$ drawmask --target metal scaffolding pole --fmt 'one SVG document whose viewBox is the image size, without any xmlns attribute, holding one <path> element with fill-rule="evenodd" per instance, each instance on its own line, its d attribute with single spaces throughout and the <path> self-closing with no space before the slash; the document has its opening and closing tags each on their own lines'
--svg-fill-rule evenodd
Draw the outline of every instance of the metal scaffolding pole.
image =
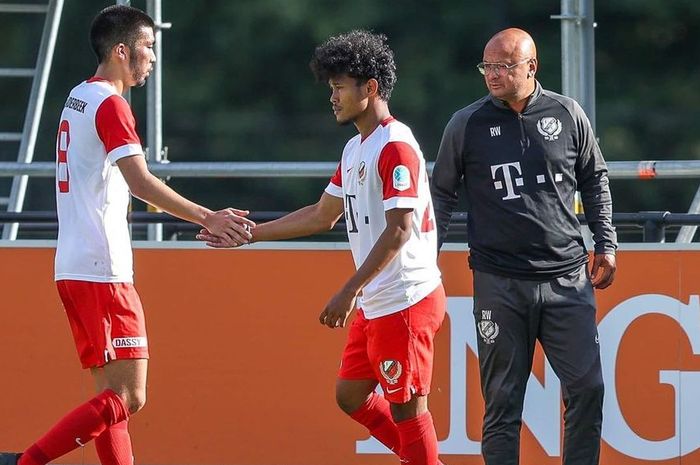
<svg viewBox="0 0 700 465">
<path fill-rule="evenodd" d="M 147 82 L 147 152 L 149 160 L 158 164 L 164 162 L 164 154 L 162 132 L 162 30 L 171 28 L 171 23 L 162 23 L 162 0 L 147 0 L 147 12 L 153 19 L 155 23 L 155 41 L 154 52 L 157 59 L 150 77 Z M 147 236 L 149 240 L 162 241 L 163 229 L 162 224 L 150 224 L 148 228 Z"/>
<path fill-rule="evenodd" d="M 595 97 L 595 53 L 594 30 L 596 26 L 594 19 L 594 0 L 561 0 L 561 14 L 551 16 L 551 18 L 561 20 L 562 43 L 562 93 L 576 100 L 582 107 L 590 120 L 595 132 L 596 126 Z"/>
<path fill-rule="evenodd" d="M 129 104 L 131 104 L 131 92 L 130 88 L 126 88 L 123 93 L 122 96 L 126 99 Z M 116 0 L 116 4 L 118 5 L 122 5 L 131 6 L 131 1 L 129 0 Z"/>
<path fill-rule="evenodd" d="M 678 234 L 676 238 L 676 243 L 688 243 L 692 242 L 698 227 L 697 225 L 683 225 L 680 229 Z M 690 214 L 695 214 L 700 213 L 700 188 L 698 188 L 695 195 L 688 212 Z"/>
</svg>

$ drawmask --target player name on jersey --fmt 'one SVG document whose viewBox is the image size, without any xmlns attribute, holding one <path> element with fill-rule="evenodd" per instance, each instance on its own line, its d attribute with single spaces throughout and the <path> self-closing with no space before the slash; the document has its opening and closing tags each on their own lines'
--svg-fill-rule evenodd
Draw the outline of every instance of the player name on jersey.
<svg viewBox="0 0 700 465">
<path fill-rule="evenodd" d="M 74 110 L 83 113 L 85 112 L 85 107 L 87 106 L 87 102 L 78 99 L 73 97 L 68 97 L 68 98 L 64 106 L 66 108 Z"/>
</svg>

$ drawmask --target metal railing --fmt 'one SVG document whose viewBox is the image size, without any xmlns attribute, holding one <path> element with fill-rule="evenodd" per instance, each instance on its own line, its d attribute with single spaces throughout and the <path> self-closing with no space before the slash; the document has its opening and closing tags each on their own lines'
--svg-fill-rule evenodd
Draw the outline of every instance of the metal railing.
<svg viewBox="0 0 700 465">
<path fill-rule="evenodd" d="M 162 178 L 181 177 L 200 178 L 329 178 L 337 167 L 337 162 L 183 162 L 167 163 L 151 162 L 148 169 L 155 175 Z M 675 242 L 691 243 L 700 222 L 700 194 L 696 196 L 687 214 L 664 212 L 615 213 L 613 219 L 616 225 L 634 227 L 642 229 L 644 241 L 653 242 L 665 241 L 667 226 L 681 226 Z M 616 161 L 608 162 L 609 175 L 610 179 L 700 179 L 700 160 L 678 160 L 662 161 L 646 160 L 644 161 Z M 55 162 L 20 163 L 16 162 L 0 162 L 0 177 L 23 175 L 49 178 L 55 176 Z M 4 223 L 21 222 L 24 228 L 35 230 L 48 230 L 55 228 L 50 223 L 55 222 L 55 212 L 29 212 L 23 213 L 3 212 L 0 216 L 0 224 Z M 164 220 L 171 217 L 166 214 L 139 212 L 133 212 L 131 217 L 135 224 L 178 224 L 177 230 L 195 230 L 198 226 L 188 226 L 176 219 Z M 453 220 L 455 224 L 453 231 L 459 230 L 466 221 L 460 221 L 458 214 Z M 427 167 L 430 174 L 435 163 L 430 162 Z"/>
<path fill-rule="evenodd" d="M 630 227 L 634 228 L 642 233 L 643 242 L 665 242 L 668 228 L 674 226 L 700 225 L 700 214 L 673 213 L 666 211 L 651 211 L 635 213 L 613 213 L 613 223 L 617 228 L 624 227 Z M 0 211 L 0 223 L 19 223 L 28 230 L 56 232 L 58 225 L 57 212 L 50 211 L 6 212 Z M 147 212 L 131 212 L 128 216 L 128 220 L 132 226 L 145 228 L 149 225 L 156 224 L 162 224 L 168 226 L 171 234 L 187 233 L 191 236 L 201 228 L 199 225 L 187 222 L 165 213 Z M 452 217 L 448 237 L 448 242 L 464 242 L 466 236 L 467 212 L 455 212 Z M 259 211 L 250 213 L 249 218 L 256 222 L 266 222 L 280 217 L 288 213 L 277 211 Z M 318 235 L 340 239 L 344 237 L 345 227 L 344 219 L 340 219 L 331 232 Z M 586 223 L 585 217 L 581 215 L 576 215 L 582 224 Z"/>
<path fill-rule="evenodd" d="M 268 178 L 285 177 L 306 177 L 311 178 L 330 177 L 337 167 L 337 162 L 181 162 L 159 163 L 152 162 L 148 164 L 150 172 L 159 177 L 193 177 L 241 178 L 262 177 Z M 643 161 L 608 161 L 609 178 L 614 179 L 700 179 L 700 160 L 647 160 Z M 39 177 L 55 177 L 56 163 L 48 162 L 19 163 L 15 162 L 0 162 L 0 177 L 20 175 L 29 175 Z M 428 162 L 427 167 L 430 175 L 435 162 Z"/>
</svg>

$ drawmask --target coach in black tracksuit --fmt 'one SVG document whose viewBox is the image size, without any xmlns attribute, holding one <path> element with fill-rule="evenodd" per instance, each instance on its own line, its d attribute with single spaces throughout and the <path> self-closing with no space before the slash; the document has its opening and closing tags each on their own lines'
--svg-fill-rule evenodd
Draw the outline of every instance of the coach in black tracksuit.
<svg viewBox="0 0 700 465">
<path fill-rule="evenodd" d="M 451 215 L 457 202 L 459 185 L 464 185 L 468 207 L 469 262 L 474 274 L 474 314 L 477 327 L 482 389 L 486 404 L 481 451 L 487 465 L 518 465 L 521 418 L 526 384 L 531 369 L 535 340 L 539 338 L 548 359 L 562 383 L 565 426 L 563 457 L 564 465 L 598 464 L 602 415 L 603 390 L 593 288 L 604 288 L 612 283 L 615 271 L 616 235 L 611 223 L 612 207 L 606 165 L 586 116 L 576 101 L 543 89 L 535 78 L 537 63 L 535 44 L 524 30 L 508 29 L 495 35 L 484 48 L 484 61 L 477 66 L 484 76 L 490 94 L 454 114 L 445 130 L 433 173 L 432 190 L 440 244 L 444 241 Z M 574 208 L 576 189 L 581 191 L 586 218 L 595 242 L 594 261 L 589 273 L 587 255 Z"/>
</svg>

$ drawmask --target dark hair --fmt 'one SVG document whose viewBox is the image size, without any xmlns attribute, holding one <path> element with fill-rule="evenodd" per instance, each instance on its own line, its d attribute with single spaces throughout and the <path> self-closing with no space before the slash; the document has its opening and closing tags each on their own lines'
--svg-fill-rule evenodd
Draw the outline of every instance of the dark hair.
<svg viewBox="0 0 700 465">
<path fill-rule="evenodd" d="M 392 50 L 386 43 L 387 37 L 382 34 L 376 34 L 362 30 L 354 30 L 347 33 L 331 37 L 315 49 L 314 55 L 310 63 L 310 67 L 317 81 L 325 82 L 332 78 L 345 74 L 358 80 L 358 84 L 362 84 L 373 78 L 379 82 L 378 91 L 380 98 L 385 101 L 389 101 L 394 86 L 396 82 L 396 67 Z"/>
<path fill-rule="evenodd" d="M 140 37 L 142 27 L 156 28 L 153 19 L 144 12 L 136 8 L 124 5 L 113 5 L 102 10 L 93 20 L 90 31 L 90 43 L 99 63 L 105 62 L 109 57 L 111 49 L 119 43 L 125 43 L 132 51 Z"/>
</svg>

